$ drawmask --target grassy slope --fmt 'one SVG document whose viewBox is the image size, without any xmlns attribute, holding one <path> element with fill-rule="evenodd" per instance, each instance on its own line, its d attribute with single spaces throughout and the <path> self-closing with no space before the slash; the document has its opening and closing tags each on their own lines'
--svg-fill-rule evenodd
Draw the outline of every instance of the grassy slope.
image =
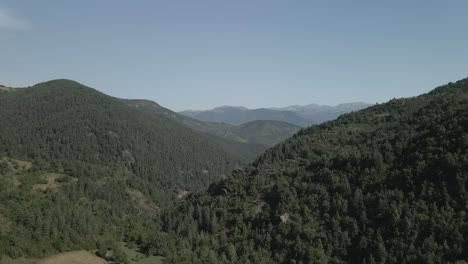
<svg viewBox="0 0 468 264">
<path fill-rule="evenodd" d="M 73 252 L 68 252 L 55 255 L 47 257 L 43 259 L 21 258 L 16 259 L 12 259 L 8 257 L 5 257 L 0 260 L 0 264 L 65 264 L 106 264 L 107 262 L 91 253 L 87 251 L 75 251 Z M 148 256 L 128 247 L 127 247 L 125 243 L 121 243 L 123 251 L 127 257 L 129 264 L 161 264 L 164 258 L 159 256 Z"/>
<path fill-rule="evenodd" d="M 109 264 L 103 259 L 98 257 L 91 253 L 83 250 L 81 251 L 68 252 L 55 255 L 41 259 L 32 259 L 24 258 L 12 259 L 6 257 L 0 261 L 1 264 Z"/>
<path fill-rule="evenodd" d="M 87 251 L 78 251 L 74 252 L 71 252 L 63 253 L 48 257 L 41 260 L 36 263 L 38 264 L 65 264 L 63 263 L 72 264 L 108 264 L 105 260 L 94 255 Z"/>
</svg>

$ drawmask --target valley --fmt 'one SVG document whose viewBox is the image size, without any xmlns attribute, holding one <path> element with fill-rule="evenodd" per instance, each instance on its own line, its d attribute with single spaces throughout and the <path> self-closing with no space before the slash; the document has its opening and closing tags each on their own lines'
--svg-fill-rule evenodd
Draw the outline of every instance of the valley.
<svg viewBox="0 0 468 264">
<path fill-rule="evenodd" d="M 120 263 L 264 263 L 429 262 L 454 262 L 466 258 L 467 217 L 464 211 L 467 205 L 467 147 L 468 78 L 435 89 L 418 97 L 398 99 L 341 116 L 337 119 L 303 129 L 281 121 L 254 121 L 238 125 L 201 121 L 180 115 L 151 101 L 116 99 L 73 81 L 57 80 L 41 83 L 29 88 L 16 88 L 0 93 L 0 184 L 0 241 L 1 263 L 104 263 L 101 257 L 112 250 Z"/>
<path fill-rule="evenodd" d="M 468 264 L 468 19 L 468 1 L 261 1 L 241 0 L 120 1 L 0 0 L 0 264 Z"/>
<path fill-rule="evenodd" d="M 296 105 L 285 107 L 278 107 L 251 109 L 245 107 L 227 106 L 223 106 L 208 110 L 195 111 L 189 110 L 179 112 L 179 114 L 199 120 L 210 122 L 217 122 L 235 125 L 241 125 L 252 121 L 263 120 L 277 121 L 289 123 L 301 127 L 305 127 L 334 119 L 343 114 L 363 109 L 372 105 L 364 103 L 350 103 L 340 104 L 336 106 L 320 105 L 316 104 L 302 105 Z"/>
<path fill-rule="evenodd" d="M 467 184 L 468 78 L 435 89 L 427 94 L 412 98 L 397 99 L 340 117 L 335 120 L 302 130 L 291 138 L 268 150 L 251 165 L 220 182 L 210 185 L 208 191 L 194 195 L 163 220 L 165 229 L 173 242 L 164 244 L 160 252 L 180 252 L 169 257 L 168 263 L 424 263 L 462 263 L 467 257 L 468 220 L 465 211 L 468 200 Z"/>
</svg>

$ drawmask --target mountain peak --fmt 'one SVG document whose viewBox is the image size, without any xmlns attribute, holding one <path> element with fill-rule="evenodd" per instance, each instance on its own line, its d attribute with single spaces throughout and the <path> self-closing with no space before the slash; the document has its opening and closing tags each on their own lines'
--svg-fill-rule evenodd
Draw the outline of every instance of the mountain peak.
<svg viewBox="0 0 468 264">
<path fill-rule="evenodd" d="M 55 86 L 59 86 L 59 85 L 63 87 L 70 86 L 80 85 L 81 86 L 86 86 L 76 81 L 68 79 L 54 79 L 52 80 L 51 80 L 39 83 L 33 86 L 40 86 L 44 85 Z"/>
</svg>

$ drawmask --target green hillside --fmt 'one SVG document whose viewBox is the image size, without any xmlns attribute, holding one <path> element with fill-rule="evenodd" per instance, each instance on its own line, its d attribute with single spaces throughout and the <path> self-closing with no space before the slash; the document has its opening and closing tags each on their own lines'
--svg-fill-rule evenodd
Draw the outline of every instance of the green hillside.
<svg viewBox="0 0 468 264">
<path fill-rule="evenodd" d="M 163 229 L 168 233 L 157 236 L 144 247 L 155 253 L 166 256 L 169 263 L 466 263 L 468 255 L 468 78 L 438 88 L 427 94 L 413 98 L 399 99 L 340 117 L 336 120 L 308 128 L 266 152 L 253 165 L 238 171 L 227 179 L 210 186 L 208 192 L 190 195 L 175 211 L 164 214 Z"/>
<path fill-rule="evenodd" d="M 110 97 L 73 81 L 57 80 L 39 84 L 27 89 L 17 89 L 13 92 L 0 94 L 0 119 L 3 123 L 0 127 L 0 156 L 31 160 L 78 160 L 84 162 L 111 165 L 123 165 L 136 175 L 146 180 L 163 184 L 169 181 L 185 188 L 204 185 L 226 173 L 233 166 L 232 157 L 225 153 L 220 146 L 211 142 L 163 115 L 148 114 L 144 111 L 129 107 L 118 99 Z"/>
<path fill-rule="evenodd" d="M 132 258 L 146 254 L 164 257 L 165 263 L 461 263 L 468 258 L 468 131 L 468 78 L 438 88 L 427 94 L 412 98 L 394 100 L 343 116 L 336 120 L 302 130 L 291 138 L 273 147 L 244 169 L 236 169 L 230 177 L 210 185 L 207 191 L 202 191 L 209 183 L 222 178 L 238 165 L 234 157 L 246 149 L 227 151 L 233 146 L 231 141 L 205 135 L 188 128 L 165 111 L 148 111 L 161 107 L 151 101 L 144 107 L 135 107 L 120 99 L 113 98 L 72 81 L 57 80 L 22 89 L 10 89 L 0 94 L 0 206 L 0 256 L 5 255 L 9 258 L 49 256 L 60 252 L 97 249 L 99 255 L 111 248 L 123 264 L 129 251 L 118 241 L 124 241 L 137 251 Z"/>
<path fill-rule="evenodd" d="M 253 142 L 267 147 L 271 147 L 284 140 L 290 137 L 299 131 L 301 127 L 295 125 L 280 121 L 258 120 L 242 124 L 231 129 L 232 133 L 243 139 L 244 139 L 248 142 Z"/>
<path fill-rule="evenodd" d="M 124 99 L 123 101 L 130 106 L 145 112 L 150 115 L 163 116 L 176 122 L 197 132 L 203 136 L 208 140 L 217 144 L 222 147 L 222 149 L 244 165 L 251 163 L 266 150 L 266 147 L 256 142 L 248 142 L 231 132 L 236 127 L 228 124 L 207 122 L 201 121 L 184 116 L 163 107 L 152 101 L 147 100 L 135 99 L 130 100 Z"/>
<path fill-rule="evenodd" d="M 203 121 L 191 118 L 172 111 L 161 106 L 154 102 L 147 100 L 124 100 L 128 105 L 150 113 L 161 114 L 178 122 L 190 128 L 207 136 L 211 140 L 216 142 L 222 146 L 224 150 L 234 156 L 239 160 L 246 164 L 251 163 L 267 149 L 288 138 L 300 130 L 298 126 L 284 122 L 269 120 L 254 121 L 238 125 L 233 125 L 224 123 Z"/>
<path fill-rule="evenodd" d="M 118 240 L 149 235 L 158 232 L 158 220 L 160 212 L 171 205 L 185 193 L 203 188 L 227 174 L 239 163 L 218 144 L 163 115 L 148 114 L 144 111 L 130 107 L 119 99 L 113 98 L 75 82 L 66 80 L 56 80 L 38 84 L 30 88 L 13 89 L 0 94 L 0 199 L 0 256 L 4 254 L 14 258 L 25 256 L 42 257 L 55 253 L 82 249 L 109 248 L 116 249 Z"/>
</svg>

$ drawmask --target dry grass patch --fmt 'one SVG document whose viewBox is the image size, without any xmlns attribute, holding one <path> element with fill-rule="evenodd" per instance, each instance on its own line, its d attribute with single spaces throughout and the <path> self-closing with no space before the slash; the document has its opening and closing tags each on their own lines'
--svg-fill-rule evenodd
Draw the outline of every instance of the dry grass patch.
<svg viewBox="0 0 468 264">
<path fill-rule="evenodd" d="M 3 86 L 0 86 L 0 92 L 7 92 L 11 91 L 11 88 Z"/>
<path fill-rule="evenodd" d="M 28 170 L 33 166 L 32 162 L 24 161 L 13 159 L 10 158 L 9 160 L 15 165 L 17 165 L 17 167 L 23 170 Z"/>
<path fill-rule="evenodd" d="M 0 161 L 5 162 L 8 166 L 8 167 L 14 171 L 27 170 L 28 170 L 33 166 L 32 162 L 19 160 L 14 159 L 6 157 L 2 157 Z"/>
<path fill-rule="evenodd" d="M 105 260 L 94 255 L 87 251 L 81 251 L 64 253 L 48 257 L 36 263 L 39 264 L 65 264 L 63 263 L 70 264 L 109 264 Z"/>
<path fill-rule="evenodd" d="M 180 190 L 177 195 L 177 198 L 180 199 L 184 198 L 185 197 L 189 194 L 189 191 L 185 190 Z"/>
<path fill-rule="evenodd" d="M 130 194 L 133 200 L 137 202 L 140 208 L 148 212 L 153 213 L 159 213 L 160 209 L 156 204 L 148 200 L 144 194 L 134 189 L 128 189 L 128 191 Z"/>
<path fill-rule="evenodd" d="M 47 183 L 43 184 L 37 184 L 33 185 L 33 189 L 36 190 L 41 190 L 43 191 L 49 188 L 57 188 L 59 185 L 56 180 L 62 176 L 64 175 L 60 174 L 55 174 L 49 173 L 51 174 L 46 174 L 40 177 L 43 179 L 47 181 Z"/>
</svg>

